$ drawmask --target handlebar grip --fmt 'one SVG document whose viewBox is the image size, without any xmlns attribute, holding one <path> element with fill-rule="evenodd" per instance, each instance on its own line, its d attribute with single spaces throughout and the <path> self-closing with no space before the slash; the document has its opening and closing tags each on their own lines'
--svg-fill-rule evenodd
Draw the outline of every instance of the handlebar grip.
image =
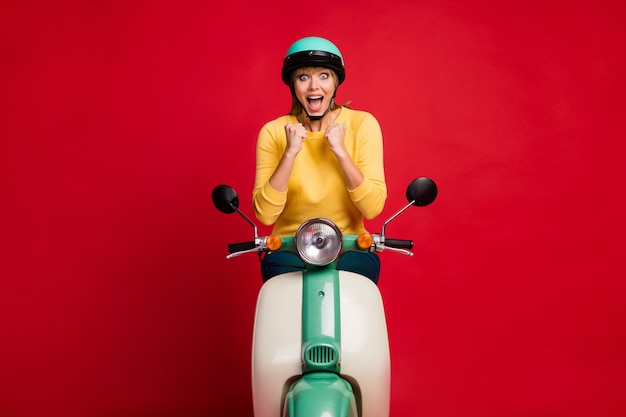
<svg viewBox="0 0 626 417">
<path fill-rule="evenodd" d="M 256 246 L 254 241 L 247 241 L 249 242 L 233 243 L 228 245 L 228 249 L 229 253 L 233 253 L 247 250 L 254 249 Z"/>
<path fill-rule="evenodd" d="M 386 238 L 385 240 L 385 244 L 386 246 L 395 248 L 400 249 L 413 249 L 413 241 L 411 240 L 399 239 L 392 239 Z"/>
</svg>

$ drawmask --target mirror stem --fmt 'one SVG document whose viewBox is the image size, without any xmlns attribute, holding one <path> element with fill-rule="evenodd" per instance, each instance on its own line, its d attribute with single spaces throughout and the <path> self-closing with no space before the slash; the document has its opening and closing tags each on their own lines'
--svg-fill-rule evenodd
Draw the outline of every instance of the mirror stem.
<svg viewBox="0 0 626 417">
<path fill-rule="evenodd" d="M 386 221 L 382 224 L 381 232 L 382 241 L 384 244 L 386 226 L 389 223 L 405 211 L 415 203 L 415 200 L 413 200 L 390 218 Z"/>
<path fill-rule="evenodd" d="M 231 203 L 229 203 L 229 204 L 233 210 L 234 210 L 245 220 L 254 228 L 254 233 L 255 241 L 258 240 L 258 230 L 256 225 L 242 212 L 235 205 Z"/>
</svg>

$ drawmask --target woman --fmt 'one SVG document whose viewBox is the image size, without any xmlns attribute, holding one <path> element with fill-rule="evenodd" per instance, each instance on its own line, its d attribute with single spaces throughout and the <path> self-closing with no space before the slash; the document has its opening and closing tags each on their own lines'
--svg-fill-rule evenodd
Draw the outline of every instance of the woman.
<svg viewBox="0 0 626 417">
<path fill-rule="evenodd" d="M 342 54 L 332 42 L 318 37 L 308 37 L 296 41 L 288 50 L 283 62 L 282 79 L 291 88 L 292 106 L 290 113 L 267 123 L 259 133 L 256 152 L 256 174 L 253 199 L 255 213 L 260 222 L 266 225 L 274 224 L 273 233 L 282 236 L 292 236 L 303 221 L 315 217 L 324 217 L 333 221 L 344 234 L 358 234 L 365 231 L 364 218 L 372 219 L 382 212 L 386 198 L 386 187 L 384 175 L 382 135 L 378 122 L 371 114 L 334 104 L 337 87 L 346 79 Z M 377 282 L 381 263 L 376 254 L 348 252 L 339 259 L 337 268 L 362 274 Z M 297 255 L 284 252 L 274 252 L 266 255 L 262 264 L 262 274 L 264 281 L 277 274 L 304 268 Z"/>
</svg>

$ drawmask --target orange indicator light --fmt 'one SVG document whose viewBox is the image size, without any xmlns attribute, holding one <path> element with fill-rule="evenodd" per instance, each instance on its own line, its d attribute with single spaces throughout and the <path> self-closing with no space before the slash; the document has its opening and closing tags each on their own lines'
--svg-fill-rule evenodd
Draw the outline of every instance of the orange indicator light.
<svg viewBox="0 0 626 417">
<path fill-rule="evenodd" d="M 360 248 L 365 249 L 370 248 L 372 244 L 373 239 L 370 233 L 362 233 L 358 235 L 357 240 L 357 244 Z"/>
<path fill-rule="evenodd" d="M 278 250 L 282 245 L 282 239 L 278 236 L 274 235 L 270 235 L 267 237 L 266 244 L 268 249 L 272 251 Z"/>
</svg>

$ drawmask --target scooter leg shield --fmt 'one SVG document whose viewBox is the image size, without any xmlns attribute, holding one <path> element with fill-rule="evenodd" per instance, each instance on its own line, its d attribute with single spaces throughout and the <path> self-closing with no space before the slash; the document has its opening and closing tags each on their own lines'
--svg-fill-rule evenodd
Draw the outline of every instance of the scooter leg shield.
<svg viewBox="0 0 626 417">
<path fill-rule="evenodd" d="M 302 324 L 302 273 L 290 273 L 273 277 L 263 285 L 258 301 L 253 342 L 253 401 L 255 417 L 276 417 L 287 402 L 285 398 L 294 379 L 301 379 L 302 365 L 302 347 L 301 342 Z M 357 409 L 362 417 L 385 417 L 389 416 L 390 394 L 390 365 L 389 348 L 383 302 L 378 287 L 370 280 L 352 272 L 340 271 L 341 315 L 342 331 L 341 375 L 344 380 L 350 381 L 357 400 Z"/>
<path fill-rule="evenodd" d="M 305 375 L 293 384 L 286 398 L 283 417 L 317 417 L 321 416 L 334 417 L 357 417 L 357 411 L 355 398 L 350 384 L 335 374 L 323 372 L 313 372 Z"/>
<path fill-rule="evenodd" d="M 275 417 L 281 414 L 284 397 L 288 391 L 292 381 L 300 377 L 302 370 L 302 343 L 301 339 L 302 319 L 302 273 L 294 272 L 273 277 L 264 284 L 259 294 L 258 299 L 253 340 L 252 363 L 252 384 L 254 417 Z"/>
</svg>

